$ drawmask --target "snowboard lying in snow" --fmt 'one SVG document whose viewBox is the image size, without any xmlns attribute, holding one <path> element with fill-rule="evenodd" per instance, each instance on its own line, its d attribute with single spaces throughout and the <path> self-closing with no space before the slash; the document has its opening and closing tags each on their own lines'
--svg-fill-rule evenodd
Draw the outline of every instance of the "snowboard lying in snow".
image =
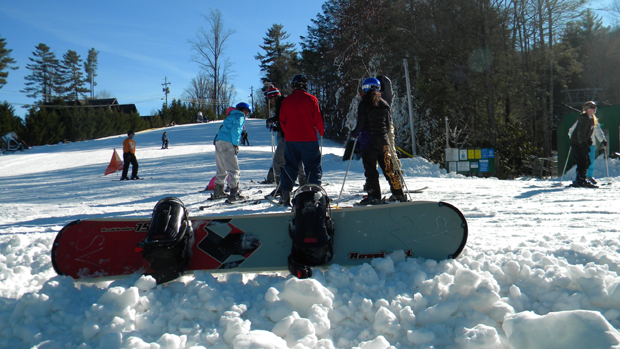
<svg viewBox="0 0 620 349">
<path fill-rule="evenodd" d="M 461 212 L 452 205 L 441 202 L 418 201 L 385 205 L 332 209 L 334 224 L 334 256 L 330 263 L 345 266 L 361 265 L 374 258 L 384 257 L 391 252 L 401 250 L 408 256 L 439 260 L 457 257 L 465 246 L 468 233 L 467 223 Z M 292 244 L 289 234 L 289 224 L 293 212 L 286 213 L 190 217 L 195 237 L 192 258 L 187 270 L 206 270 L 212 272 L 263 272 L 287 270 L 287 260 Z M 118 277 L 129 274 L 149 272 L 149 265 L 136 248 L 138 243 L 144 239 L 149 229 L 150 217 L 134 218 L 85 219 L 71 222 L 58 233 L 52 248 L 52 261 L 55 271 L 60 275 L 67 275 L 77 279 L 88 279 L 102 277 Z"/>
</svg>

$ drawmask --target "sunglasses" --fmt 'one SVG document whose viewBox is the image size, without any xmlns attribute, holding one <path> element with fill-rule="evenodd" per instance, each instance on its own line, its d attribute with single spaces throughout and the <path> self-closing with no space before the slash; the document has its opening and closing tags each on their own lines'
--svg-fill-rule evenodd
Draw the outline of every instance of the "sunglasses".
<svg viewBox="0 0 620 349">
<path fill-rule="evenodd" d="M 363 90 L 368 91 L 366 90 L 380 91 L 380 87 L 376 85 L 363 85 L 362 88 Z"/>
<path fill-rule="evenodd" d="M 593 105 L 589 107 L 589 109 L 593 109 L 596 110 L 597 108 L 598 107 Z"/>
</svg>

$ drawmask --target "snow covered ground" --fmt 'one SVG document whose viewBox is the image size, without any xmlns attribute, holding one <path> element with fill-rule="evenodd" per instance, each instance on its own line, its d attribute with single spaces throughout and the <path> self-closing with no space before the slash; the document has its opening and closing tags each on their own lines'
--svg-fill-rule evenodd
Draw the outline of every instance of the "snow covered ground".
<svg viewBox="0 0 620 349">
<path fill-rule="evenodd" d="M 413 194 L 416 200 L 447 201 L 462 210 L 469 224 L 468 246 L 456 260 L 439 261 L 404 258 L 402 252 L 356 268 L 332 267 L 302 281 L 285 274 L 214 274 L 199 272 L 157 287 L 152 278 L 135 275 L 121 280 L 92 283 L 76 283 L 70 278 L 55 275 L 49 253 L 56 234 L 65 224 L 80 218 L 149 216 L 156 201 L 167 196 L 179 197 L 193 215 L 199 215 L 198 206 L 204 204 L 208 194 L 200 192 L 215 173 L 213 137 L 220 123 L 167 127 L 171 149 L 160 150 L 162 129 L 139 132 L 135 137 L 142 181 L 118 182 L 119 173 L 103 176 L 114 148 L 121 149 L 124 135 L 91 141 L 39 147 L 21 153 L 0 156 L 0 348 L 350 348 L 620 348 L 620 215 L 619 211 L 620 161 L 610 159 L 608 178 L 605 159 L 597 159 L 595 175 L 606 189 L 556 188 L 557 180 L 547 181 L 526 178 L 508 181 L 472 178 L 449 174 L 423 159 L 402 160 L 409 188 L 430 187 L 421 194 Z M 242 186 L 264 179 L 270 166 L 271 140 L 262 120 L 247 120 L 251 147 L 242 147 L 239 156 Z M 343 146 L 325 140 L 323 161 L 325 190 L 336 201 L 348 163 L 341 161 Z M 361 161 L 352 162 L 341 201 L 357 201 L 364 181 Z M 267 203 L 249 206 L 212 208 L 212 214 L 285 211 Z M 574 178 L 574 168 L 565 178 Z M 387 195 L 387 182 L 381 181 Z"/>
</svg>

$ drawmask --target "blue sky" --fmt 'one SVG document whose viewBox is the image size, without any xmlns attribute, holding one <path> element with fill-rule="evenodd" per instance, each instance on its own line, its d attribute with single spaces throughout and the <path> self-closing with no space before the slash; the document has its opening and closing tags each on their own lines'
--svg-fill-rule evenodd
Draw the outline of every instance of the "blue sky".
<svg viewBox="0 0 620 349">
<path fill-rule="evenodd" d="M 12 49 L 11 57 L 17 61 L 18 70 L 10 71 L 7 85 L 0 89 L 0 102 L 7 101 L 13 104 L 18 114 L 23 117 L 26 112 L 21 106 L 35 101 L 19 91 L 24 88 L 24 77 L 31 73 L 26 67 L 39 42 L 48 45 L 59 59 L 68 50 L 74 50 L 85 60 L 91 47 L 99 51 L 99 64 L 96 91 L 107 90 L 122 104 L 135 103 L 141 115 L 151 115 L 163 105 L 162 85 L 165 77 L 171 83 L 168 101 L 180 97 L 191 81 L 199 72 L 198 64 L 191 61 L 192 52 L 188 40 L 194 39 L 200 27 L 208 27 L 203 15 L 208 15 L 213 7 L 221 10 L 225 27 L 235 31 L 227 43 L 226 56 L 230 57 L 235 75 L 233 82 L 237 90 L 237 102 L 250 100 L 250 87 L 260 88 L 260 69 L 254 57 L 258 52 L 268 29 L 275 23 L 282 24 L 291 37 L 287 41 L 298 44 L 301 36 L 307 34 L 307 28 L 320 11 L 324 0 L 276 0 L 266 1 L 244 0 L 223 1 L 203 0 L 168 1 L 154 0 L 125 0 L 89 1 L 59 0 L 55 1 L 22 0 L 18 1 L 2 1 L 0 8 L 0 36 L 6 39 L 8 49 Z M 590 3 L 609 25 L 617 20 L 606 11 L 600 11 L 612 0 L 595 0 Z"/>
<path fill-rule="evenodd" d="M 232 81 L 237 89 L 237 102 L 250 100 L 250 87 L 260 88 L 260 67 L 254 57 L 258 52 L 268 29 L 275 23 L 282 24 L 291 37 L 287 40 L 298 45 L 301 36 L 307 35 L 307 28 L 320 11 L 324 1 L 273 0 L 269 1 L 241 0 L 230 1 L 194 0 L 183 1 L 137 0 L 78 1 L 70 0 L 47 1 L 33 0 L 3 1 L 0 7 L 0 36 L 6 39 L 7 48 L 12 50 L 11 55 L 19 69 L 9 71 L 8 83 L 0 90 L 0 102 L 7 101 L 15 106 L 18 115 L 23 117 L 26 112 L 21 106 L 35 101 L 20 92 L 24 87 L 24 77 L 32 73 L 26 67 L 37 45 L 44 42 L 60 58 L 69 50 L 75 51 L 85 60 L 91 47 L 99 51 L 97 85 L 94 91 L 107 90 L 122 104 L 135 103 L 141 115 L 149 115 L 162 107 L 164 95 L 162 89 L 165 77 L 171 83 L 168 101 L 180 96 L 200 70 L 198 64 L 191 61 L 192 52 L 188 40 L 195 38 L 199 28 L 209 26 L 202 15 L 208 15 L 211 9 L 221 9 L 224 26 L 235 31 L 228 41 L 225 53 L 230 59 L 235 76 Z"/>
</svg>

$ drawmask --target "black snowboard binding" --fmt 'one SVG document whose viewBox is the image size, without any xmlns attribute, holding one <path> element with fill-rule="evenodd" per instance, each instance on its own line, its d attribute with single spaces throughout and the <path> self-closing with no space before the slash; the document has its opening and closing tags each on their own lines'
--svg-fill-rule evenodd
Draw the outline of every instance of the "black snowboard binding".
<svg viewBox="0 0 620 349">
<path fill-rule="evenodd" d="M 194 235 L 191 223 L 188 217 L 188 213 L 182 202 L 178 198 L 168 197 L 159 201 L 156 205 L 152 216 L 148 233 L 146 238 L 138 244 L 138 250 L 142 252 L 143 257 L 149 262 L 152 272 L 147 273 L 155 278 L 158 284 L 164 283 L 172 280 L 182 275 L 187 268 L 191 259 L 194 239 Z"/>
<path fill-rule="evenodd" d="M 312 271 L 310 267 L 322 265 L 329 262 L 333 257 L 333 247 L 334 225 L 331 215 L 330 200 L 323 188 L 313 184 L 306 184 L 295 191 L 292 198 L 293 212 L 293 217 L 289 225 L 289 233 L 292 240 L 292 250 L 288 260 L 289 272 L 299 278 L 307 278 L 312 276 Z"/>
</svg>

